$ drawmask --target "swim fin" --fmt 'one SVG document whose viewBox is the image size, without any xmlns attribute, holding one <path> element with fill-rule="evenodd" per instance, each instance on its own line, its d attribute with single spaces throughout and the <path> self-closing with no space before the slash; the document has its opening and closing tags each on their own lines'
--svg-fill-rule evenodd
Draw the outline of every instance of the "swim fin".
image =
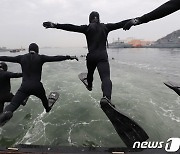
<svg viewBox="0 0 180 154">
<path fill-rule="evenodd" d="M 133 120 L 119 112 L 116 108 L 113 107 L 113 105 L 104 99 L 101 99 L 100 103 L 101 107 L 101 108 L 109 119 L 113 125 L 116 131 L 120 137 L 126 145 L 128 147 L 133 147 L 134 142 L 138 141 L 141 142 L 145 141 L 149 138 L 146 132 Z"/>
<path fill-rule="evenodd" d="M 90 87 L 88 86 L 87 77 L 87 73 L 80 73 L 78 76 L 79 78 L 83 83 L 89 91 L 92 91 L 92 87 Z"/>
<path fill-rule="evenodd" d="M 168 87 L 173 90 L 180 96 L 180 84 L 174 82 L 168 81 L 169 82 L 164 82 L 164 84 Z"/>
<path fill-rule="evenodd" d="M 59 93 L 55 92 L 51 92 L 49 95 L 48 99 L 49 107 L 52 108 L 52 107 L 56 101 L 57 101 L 59 97 Z"/>
</svg>

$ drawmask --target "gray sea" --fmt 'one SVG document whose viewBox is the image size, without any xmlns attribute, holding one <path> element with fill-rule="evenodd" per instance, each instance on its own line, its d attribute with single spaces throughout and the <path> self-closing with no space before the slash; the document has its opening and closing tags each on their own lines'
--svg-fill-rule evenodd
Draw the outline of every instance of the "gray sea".
<svg viewBox="0 0 180 154">
<path fill-rule="evenodd" d="M 86 72 L 86 65 L 85 57 L 79 57 L 87 54 L 87 48 L 43 48 L 39 50 L 41 54 L 56 55 L 77 55 L 79 58 L 79 62 L 75 61 L 68 61 L 49 63 L 44 64 L 43 68 L 42 81 L 48 95 L 52 91 L 56 91 L 60 93 L 60 98 L 54 106 L 50 113 L 46 113 L 41 102 L 38 98 L 31 96 L 25 106 L 21 106 L 14 114 L 13 118 L 4 126 L 0 130 L 0 146 L 11 146 L 17 144 L 35 144 L 42 145 L 65 146 L 87 146 L 110 147 L 125 147 L 125 145 L 100 107 L 99 102 L 102 96 L 101 88 L 101 82 L 97 70 L 95 70 L 93 91 L 89 92 L 80 81 L 77 75 L 82 72 Z M 113 83 L 112 101 L 120 111 L 136 121 L 146 131 L 149 136 L 149 141 L 162 141 L 166 142 L 170 137 L 180 137 L 180 97 L 173 91 L 165 86 L 162 82 L 171 81 L 180 82 L 180 49 L 137 49 L 108 49 L 109 58 L 111 69 L 111 79 Z M 21 84 L 21 79 L 11 79 L 12 87 L 12 92 L 15 93 Z M 8 63 L 9 71 L 17 72 L 21 71 L 19 64 Z M 8 55 L 15 56 L 19 54 L 24 54 L 28 50 L 18 53 L 0 52 L 0 55 Z"/>
</svg>

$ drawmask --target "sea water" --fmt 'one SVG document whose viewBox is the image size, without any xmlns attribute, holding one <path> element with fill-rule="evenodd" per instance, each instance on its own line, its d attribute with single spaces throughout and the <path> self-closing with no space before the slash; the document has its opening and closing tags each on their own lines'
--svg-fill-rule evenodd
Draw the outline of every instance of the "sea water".
<svg viewBox="0 0 180 154">
<path fill-rule="evenodd" d="M 55 55 L 78 55 L 79 61 L 68 61 L 46 63 L 43 65 L 42 80 L 48 96 L 51 91 L 56 91 L 60 93 L 60 98 L 53 107 L 50 113 L 46 113 L 41 102 L 38 98 L 31 96 L 25 106 L 20 106 L 14 114 L 13 118 L 4 126 L 0 130 L 0 146 L 11 146 L 17 144 L 35 144 L 42 145 L 65 146 L 86 146 L 109 147 L 125 147 L 125 145 L 100 107 L 99 102 L 102 96 L 101 83 L 97 70 L 95 71 L 94 78 L 93 89 L 90 93 L 78 78 L 78 74 L 82 72 L 86 72 L 86 60 L 84 56 L 87 52 L 87 48 L 44 48 L 40 49 L 40 54 Z M 145 49 L 135 48 L 133 49 L 108 49 L 109 59 L 111 70 L 111 79 L 113 84 L 112 97 L 112 101 L 121 112 L 127 115 L 134 120 L 146 131 L 149 136 L 149 141 L 166 141 L 171 137 L 180 137 L 180 98 L 175 92 L 165 86 L 162 82 L 171 81 L 180 82 L 180 49 Z M 11 79 L 12 87 L 12 92 L 15 94 L 21 83 L 21 78 L 17 79 Z M 20 64 L 8 63 L 9 71 L 17 72 L 21 72 Z M 19 53 L 0 52 L 0 55 L 5 55 L 14 56 L 27 53 L 27 50 Z"/>
</svg>

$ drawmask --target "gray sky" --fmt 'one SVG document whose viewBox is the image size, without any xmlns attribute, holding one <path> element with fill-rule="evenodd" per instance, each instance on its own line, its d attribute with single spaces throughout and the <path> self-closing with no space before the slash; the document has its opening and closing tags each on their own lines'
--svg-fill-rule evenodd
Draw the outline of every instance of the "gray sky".
<svg viewBox="0 0 180 154">
<path fill-rule="evenodd" d="M 0 42 L 0 47 L 5 46 L 11 48 L 16 48 L 21 47 L 27 48 L 31 42 L 36 42 L 41 47 L 45 46 L 66 47 L 81 47 L 86 46 L 85 36 L 81 34 L 70 32 L 54 29 L 45 29 L 42 25 L 43 21 L 49 21 L 61 23 L 70 23 L 78 25 L 84 24 L 88 24 L 88 16 L 91 11 L 98 11 L 100 14 L 100 18 L 101 22 L 105 23 L 110 22 L 108 23 L 118 22 L 126 19 L 135 17 L 140 16 L 151 11 L 162 4 L 168 0 L 0 0 L 0 35 L 1 33 Z M 180 29 L 180 12 L 178 11 L 174 13 L 161 19 L 131 28 L 131 30 L 127 31 L 123 31 L 122 29 L 114 31 L 109 34 L 108 41 L 111 42 L 119 37 L 121 39 L 125 39 L 131 37 L 148 40 L 156 40 L 176 30 Z"/>
</svg>

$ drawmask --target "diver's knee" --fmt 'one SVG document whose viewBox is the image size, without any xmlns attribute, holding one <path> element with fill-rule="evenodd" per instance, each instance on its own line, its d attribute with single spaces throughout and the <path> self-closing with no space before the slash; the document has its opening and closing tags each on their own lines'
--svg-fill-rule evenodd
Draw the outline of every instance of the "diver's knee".
<svg viewBox="0 0 180 154">
<path fill-rule="evenodd" d="M 8 111 L 13 112 L 18 108 L 18 104 L 17 106 L 16 104 L 11 102 L 10 104 L 5 107 L 4 112 Z"/>
</svg>

